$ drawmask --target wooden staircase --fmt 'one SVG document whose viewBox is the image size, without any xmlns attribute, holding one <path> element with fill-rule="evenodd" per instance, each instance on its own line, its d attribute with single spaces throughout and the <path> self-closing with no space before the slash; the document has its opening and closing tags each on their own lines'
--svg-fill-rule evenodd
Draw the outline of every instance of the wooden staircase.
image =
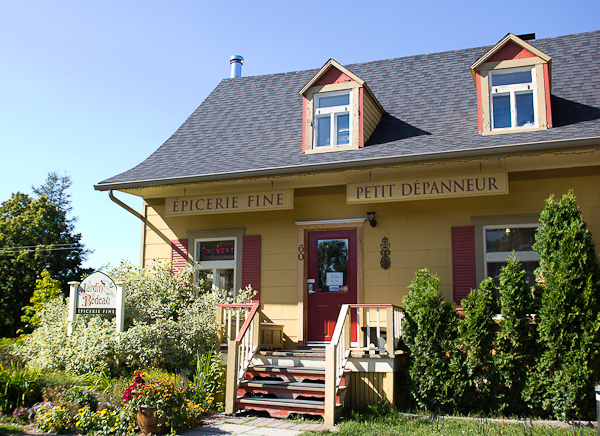
<svg viewBox="0 0 600 436">
<path fill-rule="evenodd" d="M 254 358 L 237 390 L 237 395 L 235 401 L 235 410 L 256 410 L 268 412 L 271 417 L 286 418 L 292 413 L 325 416 L 325 348 L 316 349 L 275 351 L 260 351 L 255 354 Z M 350 373 L 345 373 L 336 397 L 336 409 L 341 408 L 347 389 Z"/>
</svg>

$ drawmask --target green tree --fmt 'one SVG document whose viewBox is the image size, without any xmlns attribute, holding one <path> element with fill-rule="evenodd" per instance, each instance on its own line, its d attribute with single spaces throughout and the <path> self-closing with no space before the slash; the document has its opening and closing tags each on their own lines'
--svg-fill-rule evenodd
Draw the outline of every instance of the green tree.
<svg viewBox="0 0 600 436">
<path fill-rule="evenodd" d="M 472 292 L 461 302 L 465 317 L 461 320 L 459 328 L 459 336 L 462 340 L 464 357 L 465 388 L 462 399 L 465 409 L 489 414 L 496 410 L 497 404 L 497 381 L 498 374 L 495 368 L 493 354 L 496 336 L 496 324 L 493 318 L 498 311 L 497 296 L 497 289 L 491 277 L 481 282 L 478 290 Z"/>
<path fill-rule="evenodd" d="M 461 354 L 457 350 L 458 322 L 457 312 L 453 306 L 444 302 L 442 297 L 438 294 L 440 280 L 426 269 L 417 272 L 409 288 L 409 294 L 403 298 L 405 317 L 402 334 L 404 342 L 409 351 L 408 373 L 411 387 L 411 392 L 418 405 L 431 411 L 454 411 L 457 406 L 457 400 L 461 398 L 462 388 L 459 381 L 465 379 L 459 374 L 462 370 Z"/>
<path fill-rule="evenodd" d="M 29 195 L 18 192 L 0 206 L 0 336 L 12 336 L 23 327 L 20 319 L 23 307 L 28 303 L 34 291 L 38 274 L 45 269 L 49 272 L 51 277 L 59 281 L 66 293 L 68 281 L 79 279 L 83 271 L 81 265 L 88 252 L 81 243 L 81 235 L 74 232 L 73 222 L 67 219 L 65 210 L 59 208 L 44 196 L 34 200 Z"/>
<path fill-rule="evenodd" d="M 498 335 L 495 358 L 495 365 L 499 375 L 499 406 L 502 411 L 521 413 L 526 410 L 522 397 L 522 393 L 525 387 L 527 379 L 527 371 L 531 361 L 530 354 L 534 344 L 530 328 L 530 315 L 532 311 L 532 299 L 531 292 L 525 281 L 525 272 L 520 262 L 513 253 L 500 273 L 499 282 L 501 313 L 502 317 L 499 324 L 500 330 Z"/>
<path fill-rule="evenodd" d="M 61 290 L 61 285 L 60 281 L 53 279 L 45 268 L 41 273 L 41 278 L 36 280 L 36 287 L 30 300 L 31 306 L 26 306 L 21 309 L 26 313 L 21 316 L 21 321 L 25 324 L 25 328 L 35 328 L 39 325 L 40 321 L 38 314 L 42 310 L 46 303 L 59 297 Z"/>
<path fill-rule="evenodd" d="M 576 203 L 576 198 L 571 190 L 558 201 L 553 196 L 546 200 L 545 207 L 540 216 L 543 227 L 538 229 L 534 249 L 540 254 L 540 268 L 538 272 L 538 282 L 542 284 L 535 290 L 539 297 L 539 341 L 541 348 L 541 355 L 531 375 L 526 393 L 528 400 L 538 408 L 562 419 L 566 419 L 590 415 L 594 408 L 594 386 L 600 379 L 600 266 L 591 234 Z"/>
<path fill-rule="evenodd" d="M 59 209 L 69 213 L 72 209 L 70 202 L 71 194 L 67 191 L 72 185 L 71 177 L 66 174 L 60 175 L 55 171 L 53 172 L 49 172 L 45 182 L 38 187 L 32 186 L 32 192 L 39 197 L 44 196 Z"/>
</svg>

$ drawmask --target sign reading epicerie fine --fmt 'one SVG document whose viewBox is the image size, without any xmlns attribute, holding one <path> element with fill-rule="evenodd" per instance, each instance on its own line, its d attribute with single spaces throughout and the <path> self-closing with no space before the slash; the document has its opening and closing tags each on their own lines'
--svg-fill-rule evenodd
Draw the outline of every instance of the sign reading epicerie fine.
<svg viewBox="0 0 600 436">
<path fill-rule="evenodd" d="M 455 197 L 508 194 L 508 187 L 507 172 L 500 173 L 479 173 L 468 175 L 456 175 L 397 180 L 385 182 L 369 182 L 347 184 L 347 203 L 363 203 L 386 202 Z"/>
<path fill-rule="evenodd" d="M 293 190 L 272 190 L 274 191 L 243 193 L 222 194 L 206 196 L 182 197 L 167 198 L 165 205 L 166 206 L 165 215 L 169 216 L 222 213 L 255 211 L 289 209 L 293 209 Z"/>
</svg>

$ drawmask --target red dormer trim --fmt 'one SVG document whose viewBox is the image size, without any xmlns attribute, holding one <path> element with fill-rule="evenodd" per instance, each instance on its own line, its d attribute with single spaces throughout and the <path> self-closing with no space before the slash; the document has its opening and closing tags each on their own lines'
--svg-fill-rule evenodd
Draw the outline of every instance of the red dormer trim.
<svg viewBox="0 0 600 436">
<path fill-rule="evenodd" d="M 536 57 L 534 54 L 511 41 L 505 44 L 498 52 L 494 53 L 491 57 L 487 59 L 487 62 L 498 62 L 508 60 L 512 60 L 529 58 Z"/>
<path fill-rule="evenodd" d="M 478 127 L 478 131 L 480 135 L 483 133 L 483 117 L 482 106 L 481 79 L 481 75 L 478 70 L 476 73 L 476 80 L 477 102 L 477 107 Z"/>
<path fill-rule="evenodd" d="M 543 65 L 544 79 L 545 91 L 546 109 L 546 113 L 547 127 L 552 129 L 553 125 L 552 121 L 551 100 L 551 91 L 550 87 L 549 68 L 547 63 Z"/>
<path fill-rule="evenodd" d="M 330 67 L 317 81 L 313 86 L 321 86 L 340 83 L 345 83 L 351 82 L 355 81 L 345 74 L 345 73 L 334 67 Z"/>
</svg>

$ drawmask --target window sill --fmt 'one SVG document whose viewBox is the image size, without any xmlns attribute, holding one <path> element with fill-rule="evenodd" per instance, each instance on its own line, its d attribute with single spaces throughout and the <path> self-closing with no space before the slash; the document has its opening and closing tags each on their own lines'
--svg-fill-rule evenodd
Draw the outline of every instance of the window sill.
<svg viewBox="0 0 600 436">
<path fill-rule="evenodd" d="M 546 130 L 549 128 L 546 126 L 539 126 L 541 127 L 520 128 L 502 129 L 482 132 L 482 136 L 502 134 L 517 133 L 535 131 Z"/>
<path fill-rule="evenodd" d="M 304 154 L 315 154 L 320 153 L 333 152 L 359 149 L 360 148 L 356 145 L 346 145 L 342 146 L 332 146 L 320 147 L 312 149 L 307 149 Z"/>
</svg>

